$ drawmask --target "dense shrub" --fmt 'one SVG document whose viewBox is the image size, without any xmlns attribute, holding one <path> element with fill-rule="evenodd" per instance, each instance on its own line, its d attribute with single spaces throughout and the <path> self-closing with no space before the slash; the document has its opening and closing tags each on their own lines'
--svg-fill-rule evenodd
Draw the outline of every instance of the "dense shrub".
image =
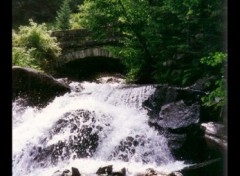
<svg viewBox="0 0 240 176">
<path fill-rule="evenodd" d="M 13 64 L 16 65 L 23 66 L 27 66 L 41 69 L 47 72 L 51 72 L 55 62 L 58 58 L 61 53 L 61 49 L 58 45 L 56 37 L 52 37 L 51 38 L 50 33 L 47 29 L 46 24 L 38 24 L 34 22 L 31 20 L 29 20 L 29 26 L 20 26 L 18 31 L 13 31 L 12 43 L 13 47 L 12 53 L 13 59 Z"/>
<path fill-rule="evenodd" d="M 222 52 L 212 52 L 214 53 L 210 53 L 207 57 L 203 57 L 201 60 L 201 63 L 207 66 L 205 73 L 206 77 L 211 77 L 210 81 L 206 81 L 205 84 L 207 91 L 208 89 L 208 94 L 200 99 L 202 100 L 204 106 L 208 107 L 212 107 L 214 111 L 219 111 L 220 115 L 220 117 L 224 115 L 223 112 L 224 107 L 226 104 L 226 98 L 227 100 L 226 93 L 227 89 L 226 84 L 225 69 L 227 62 L 227 54 L 226 54 Z"/>
</svg>

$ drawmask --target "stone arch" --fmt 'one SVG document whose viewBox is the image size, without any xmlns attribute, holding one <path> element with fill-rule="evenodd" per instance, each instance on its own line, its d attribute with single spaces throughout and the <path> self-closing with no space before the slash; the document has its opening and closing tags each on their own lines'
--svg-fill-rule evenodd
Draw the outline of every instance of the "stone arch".
<svg viewBox="0 0 240 176">
<path fill-rule="evenodd" d="M 61 66 L 71 61 L 73 61 L 79 59 L 83 59 L 93 57 L 103 57 L 113 59 L 120 59 L 115 57 L 110 53 L 110 52 L 104 49 L 97 47 L 95 48 L 89 48 L 76 51 L 70 52 L 62 56 L 59 61 L 58 66 Z"/>
<path fill-rule="evenodd" d="M 67 77 L 71 79 L 72 80 L 88 80 L 95 79 L 97 75 L 103 74 L 101 75 L 113 74 L 111 75 L 118 74 L 125 74 L 125 67 L 121 61 L 121 59 L 113 56 L 110 52 L 99 47 L 92 48 L 86 49 L 85 49 L 73 52 L 70 52 L 62 56 L 56 66 L 56 71 L 59 77 Z"/>
</svg>

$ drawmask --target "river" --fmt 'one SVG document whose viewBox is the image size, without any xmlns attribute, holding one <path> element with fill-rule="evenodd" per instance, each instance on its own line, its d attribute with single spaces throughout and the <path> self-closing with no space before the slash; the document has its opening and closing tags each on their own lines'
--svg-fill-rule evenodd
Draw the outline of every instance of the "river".
<svg viewBox="0 0 240 176">
<path fill-rule="evenodd" d="M 21 98 L 13 102 L 13 146 L 12 150 L 13 168 L 13 176 L 50 176 L 57 170 L 69 169 L 72 167 L 77 167 L 82 175 L 95 175 L 98 168 L 108 165 L 113 165 L 114 170 L 119 170 L 124 167 L 127 169 L 127 175 L 135 175 L 138 173 L 145 172 L 147 168 L 152 168 L 158 171 L 168 173 L 178 170 L 188 165 L 181 161 L 175 160 L 170 151 L 168 145 L 168 139 L 153 128 L 148 125 L 148 120 L 147 109 L 141 104 L 153 94 L 156 88 L 152 85 L 143 85 L 139 86 L 131 85 L 125 85 L 123 80 L 119 80 L 121 81 L 108 83 L 103 81 L 101 83 L 93 82 L 70 82 L 71 91 L 61 96 L 57 97 L 44 108 L 40 108 L 28 106 Z"/>
</svg>

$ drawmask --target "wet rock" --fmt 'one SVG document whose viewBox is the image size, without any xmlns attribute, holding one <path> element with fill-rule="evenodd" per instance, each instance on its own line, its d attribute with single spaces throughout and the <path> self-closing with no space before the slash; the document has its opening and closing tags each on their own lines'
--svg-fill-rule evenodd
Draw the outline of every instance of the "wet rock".
<svg viewBox="0 0 240 176">
<path fill-rule="evenodd" d="M 128 162 L 130 157 L 131 158 L 134 155 L 136 151 L 136 147 L 140 145 L 144 145 L 144 136 L 140 136 L 136 135 L 137 136 L 128 136 L 123 140 L 121 140 L 118 146 L 116 146 L 113 152 L 110 156 L 110 158 L 117 158 L 126 162 Z M 143 160 L 145 159 L 144 157 Z"/>
<path fill-rule="evenodd" d="M 148 114 L 150 117 L 150 119 L 153 119 L 158 118 L 161 107 L 165 104 L 170 103 L 176 100 L 178 92 L 174 89 L 171 89 L 166 86 L 160 86 L 162 87 L 157 87 L 155 92 L 144 102 L 143 103 L 144 107 L 148 110 Z"/>
<path fill-rule="evenodd" d="M 201 129 L 199 124 L 200 116 L 200 107 L 197 102 L 191 104 L 191 103 L 181 100 L 179 101 L 173 102 L 166 104 L 162 106 L 158 117 L 154 119 L 149 119 L 149 125 L 153 127 L 157 130 L 162 134 L 165 135 L 168 140 L 168 145 L 173 155 L 178 159 L 182 159 L 199 158 L 203 159 L 203 157 L 207 157 L 207 154 L 203 154 L 203 152 L 195 152 L 198 151 L 202 151 L 206 146 L 203 138 L 204 134 L 203 130 Z"/>
<path fill-rule="evenodd" d="M 196 90 L 204 90 L 206 87 L 206 82 L 211 80 L 213 78 L 211 78 L 204 77 L 199 79 L 193 84 L 188 88 L 190 88 Z"/>
<path fill-rule="evenodd" d="M 110 166 L 101 167 L 97 170 L 96 174 L 100 175 L 105 174 L 109 175 L 112 174 L 113 169 L 112 166 L 113 165 L 108 165 Z"/>
<path fill-rule="evenodd" d="M 53 126 L 48 135 L 43 137 L 41 140 L 41 146 L 34 146 L 30 152 L 31 157 L 33 162 L 41 163 L 42 161 L 45 165 L 51 164 L 56 165 L 60 161 L 69 159 L 72 156 L 74 160 L 76 158 L 80 158 L 91 157 L 95 151 L 98 145 L 99 139 L 98 134 L 100 130 L 99 129 L 98 125 L 95 125 L 96 121 L 95 117 L 96 115 L 93 111 L 81 110 L 76 110 L 64 114 Z M 63 138 L 60 140 L 55 140 L 55 136 L 64 135 L 67 131 L 72 132 L 65 139 Z"/>
<path fill-rule="evenodd" d="M 182 160 L 186 160 L 192 162 L 200 162 L 205 160 L 220 156 L 221 152 L 215 150 L 204 137 L 204 131 L 198 122 L 204 121 L 208 118 L 213 118 L 216 116 L 212 116 L 211 109 L 210 110 L 200 106 L 200 98 L 205 95 L 204 88 L 203 89 L 204 79 L 199 81 L 192 86 L 183 88 L 176 87 L 172 87 L 165 85 L 157 85 L 156 90 L 143 104 L 146 110 L 148 110 L 149 119 L 148 124 L 157 130 L 159 134 L 163 134 L 168 140 L 168 145 L 173 155 L 176 159 Z"/>
<path fill-rule="evenodd" d="M 205 131 L 205 136 L 207 140 L 207 141 L 216 143 L 218 145 L 225 149 L 227 148 L 227 137 L 226 133 L 227 131 L 225 125 L 219 123 L 213 122 L 209 122 L 207 123 L 203 123 L 202 122 L 201 127 L 203 127 Z"/>
<path fill-rule="evenodd" d="M 12 87 L 13 99 L 15 99 L 20 96 L 26 98 L 31 105 L 36 105 L 45 104 L 56 96 L 61 95 L 71 90 L 70 89 L 66 84 L 65 84 L 58 81 L 51 76 L 31 68 L 20 67 L 18 66 L 13 66 L 12 69 Z"/>
<path fill-rule="evenodd" d="M 74 176 L 70 170 L 67 169 L 63 171 L 58 170 L 55 172 L 54 172 L 52 176 Z"/>
<path fill-rule="evenodd" d="M 112 165 L 108 165 L 110 166 L 101 167 L 97 170 L 96 174 L 100 175 L 104 175 L 119 176 L 126 176 L 126 168 L 122 168 L 121 171 L 113 171 L 113 169 Z"/>
<path fill-rule="evenodd" d="M 122 168 L 121 171 L 121 172 L 123 175 L 124 176 L 126 175 L 126 168 Z"/>
<path fill-rule="evenodd" d="M 56 171 L 51 175 L 54 176 L 61 176 L 62 174 L 63 173 L 58 170 Z"/>
<path fill-rule="evenodd" d="M 171 175 L 163 172 L 161 172 L 157 171 L 151 168 L 147 169 L 145 173 L 139 173 L 135 175 L 137 176 L 169 176 Z M 173 174 L 172 176 L 174 176 Z"/>
<path fill-rule="evenodd" d="M 147 169 L 146 173 L 142 175 L 147 176 L 184 176 L 179 172 L 172 172 L 169 174 L 163 172 L 155 171 L 154 169 L 148 168 L 150 169 Z"/>
<path fill-rule="evenodd" d="M 120 77 L 117 75 L 113 76 L 106 76 L 98 78 L 97 81 L 99 83 L 123 83 L 126 81 L 121 77 Z"/>
<path fill-rule="evenodd" d="M 169 176 L 183 176 L 183 174 L 179 172 L 173 172 L 168 175 Z"/>
<path fill-rule="evenodd" d="M 187 127 L 178 129 L 171 130 L 167 130 L 166 135 L 166 136 L 169 140 L 168 141 L 168 145 L 171 150 L 171 151 L 175 158 L 182 160 L 194 161 L 198 160 L 201 161 L 205 159 L 209 156 L 208 153 L 206 144 L 204 138 L 204 131 L 201 129 L 199 124 L 192 124 Z"/>
<path fill-rule="evenodd" d="M 126 176 L 126 168 L 122 168 L 121 171 L 116 172 L 112 172 L 112 174 L 110 175 L 115 176 Z"/>
<path fill-rule="evenodd" d="M 80 85 L 82 84 L 77 82 L 73 82 L 69 84 L 69 85 L 71 89 L 71 91 L 78 92 L 80 92 L 84 89 L 82 85 Z"/>
<path fill-rule="evenodd" d="M 167 128 L 175 129 L 189 126 L 189 125 L 198 123 L 199 119 L 199 110 L 200 106 L 197 104 L 193 104 L 189 106 L 187 106 L 182 100 L 177 102 L 167 104 L 163 106 L 162 106 L 161 110 L 159 114 L 158 120 L 157 122 L 160 127 Z"/>
<path fill-rule="evenodd" d="M 145 176 L 158 176 L 156 175 L 161 176 L 166 175 L 166 174 L 158 172 L 153 169 L 149 168 L 151 169 L 147 169 L 147 174 L 146 172 Z"/>
<path fill-rule="evenodd" d="M 205 133 L 209 135 L 224 139 L 226 139 L 227 138 L 226 133 L 226 127 L 222 124 L 215 122 L 209 122 L 207 123 L 202 123 L 201 126 L 205 128 Z"/>
<path fill-rule="evenodd" d="M 72 176 L 72 172 L 71 174 L 70 170 L 67 169 L 63 171 L 62 176 Z"/>
<path fill-rule="evenodd" d="M 78 169 L 74 167 L 70 168 L 72 169 L 72 176 L 81 176 L 81 175 Z"/>
<path fill-rule="evenodd" d="M 165 135 L 166 136 L 168 140 L 168 144 L 169 148 L 171 148 L 172 151 L 175 151 L 181 148 L 186 141 L 186 133 L 182 134 L 172 133 L 166 132 Z"/>
<path fill-rule="evenodd" d="M 226 176 L 226 171 L 224 165 L 224 160 L 220 158 L 216 158 L 214 159 L 208 160 L 197 164 L 191 165 L 182 169 L 180 172 L 185 176 Z"/>
<path fill-rule="evenodd" d="M 62 84 L 69 85 L 71 82 L 67 77 L 65 78 L 63 78 L 55 79 Z"/>
<path fill-rule="evenodd" d="M 204 92 L 197 90 L 192 89 L 188 87 L 184 88 L 175 87 L 171 87 L 166 85 L 156 85 L 156 91 L 144 102 L 143 103 L 144 107 L 148 110 L 148 114 L 150 117 L 150 119 L 156 119 L 159 117 L 159 113 L 162 107 L 163 106 L 167 104 L 183 100 L 186 105 L 191 105 L 199 101 L 202 94 L 203 96 Z"/>
</svg>

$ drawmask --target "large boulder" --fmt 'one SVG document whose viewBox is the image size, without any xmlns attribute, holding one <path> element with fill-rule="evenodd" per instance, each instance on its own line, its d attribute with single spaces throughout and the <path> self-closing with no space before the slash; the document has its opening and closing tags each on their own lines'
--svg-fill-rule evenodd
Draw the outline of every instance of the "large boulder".
<svg viewBox="0 0 240 176">
<path fill-rule="evenodd" d="M 157 120 L 158 125 L 164 128 L 168 128 L 175 129 L 179 128 L 186 127 L 192 124 L 197 124 L 199 121 L 199 112 L 200 106 L 197 104 L 193 104 L 189 106 L 186 105 L 182 99 L 181 101 L 179 101 L 167 104 L 161 107 L 161 110 L 159 114 L 158 121 Z"/>
<path fill-rule="evenodd" d="M 71 91 L 70 90 L 69 86 L 65 84 L 58 81 L 51 76 L 43 73 L 31 68 L 20 67 L 18 66 L 13 66 L 12 69 L 12 89 L 13 99 L 15 99 L 20 96 L 20 97 L 24 97 L 28 100 L 30 104 L 36 105 L 43 104 L 54 98 L 54 97 L 65 93 L 69 91 Z"/>
<path fill-rule="evenodd" d="M 159 117 L 159 113 L 161 110 L 162 106 L 167 105 L 167 104 L 183 100 L 184 102 L 187 106 L 190 105 L 195 104 L 195 103 L 200 101 L 200 97 L 205 94 L 204 93 L 204 92 L 197 90 L 192 89 L 187 87 L 187 88 L 172 87 L 165 85 L 157 85 L 156 88 L 156 90 L 143 104 L 146 108 L 148 111 L 148 115 L 149 115 L 151 119 L 156 119 Z"/>
<path fill-rule="evenodd" d="M 224 125 L 219 123 L 213 122 L 209 122 L 207 123 L 203 123 L 200 125 L 204 128 L 205 132 L 205 137 L 209 145 L 211 145 L 215 144 L 224 149 L 227 149 L 227 138 L 226 131 L 227 133 L 226 126 Z"/>
<path fill-rule="evenodd" d="M 200 97 L 205 94 L 200 90 L 193 89 L 190 87 L 183 88 L 177 87 L 172 87 L 165 85 L 157 85 L 156 90 L 149 99 L 144 102 L 145 107 L 148 111 L 149 119 L 149 125 L 153 127 L 161 133 L 165 135 L 168 140 L 168 145 L 173 155 L 176 159 L 181 159 L 190 160 L 194 161 L 198 159 L 202 161 L 208 156 L 208 152 L 205 152 L 206 148 L 204 137 L 204 132 L 199 123 L 201 120 L 201 114 Z"/>
</svg>

